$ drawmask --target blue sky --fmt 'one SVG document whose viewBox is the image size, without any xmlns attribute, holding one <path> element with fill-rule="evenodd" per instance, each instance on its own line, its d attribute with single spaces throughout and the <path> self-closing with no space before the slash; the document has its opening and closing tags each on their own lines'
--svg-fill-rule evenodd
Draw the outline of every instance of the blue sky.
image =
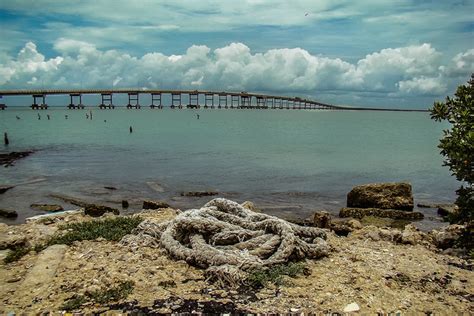
<svg viewBox="0 0 474 316">
<path fill-rule="evenodd" d="M 334 104 L 415 108 L 427 108 L 436 100 L 452 93 L 456 86 L 467 81 L 474 68 L 474 0 L 460 1 L 364 0 L 273 1 L 261 0 L 235 1 L 126 1 L 122 0 L 44 1 L 0 0 L 0 89 L 51 88 L 112 88 L 137 87 L 141 88 L 242 90 L 287 95 L 299 95 Z"/>
</svg>

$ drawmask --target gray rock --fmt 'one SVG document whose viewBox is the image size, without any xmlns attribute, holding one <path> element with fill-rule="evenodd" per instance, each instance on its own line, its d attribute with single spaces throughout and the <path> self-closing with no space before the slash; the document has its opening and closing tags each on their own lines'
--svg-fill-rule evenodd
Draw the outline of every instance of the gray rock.
<svg viewBox="0 0 474 316">
<path fill-rule="evenodd" d="M 2 194 L 11 189 L 15 187 L 15 186 L 0 185 L 0 194 Z"/>
<path fill-rule="evenodd" d="M 0 217 L 9 218 L 14 218 L 18 217 L 18 213 L 16 211 L 12 210 L 0 209 Z"/>
<path fill-rule="evenodd" d="M 143 209 L 155 209 L 166 208 L 170 207 L 169 204 L 163 201 L 157 200 L 152 201 L 150 200 L 145 200 L 143 203 Z"/>
<path fill-rule="evenodd" d="M 438 211 L 437 211 L 439 215 L 444 217 L 445 216 L 454 215 L 458 213 L 459 212 L 459 208 L 457 205 L 453 204 L 449 205 L 439 205 L 438 207 Z"/>
<path fill-rule="evenodd" d="M 325 228 L 329 228 L 331 222 L 331 218 L 330 214 L 326 211 L 316 211 L 313 216 L 313 223 L 315 227 Z"/>
<path fill-rule="evenodd" d="M 473 242 L 474 228 L 472 224 L 465 225 L 461 225 L 453 224 L 455 225 L 450 225 L 439 230 L 434 230 L 429 233 L 435 246 L 441 249 L 455 248 L 460 244 L 464 244 L 464 246 L 468 246 L 469 241 L 461 242 L 462 239 L 468 236 L 472 236 L 470 238 L 471 248 Z"/>
<path fill-rule="evenodd" d="M 347 207 L 366 208 L 395 209 L 399 210 L 412 211 L 414 206 L 411 184 L 407 183 L 376 183 L 372 184 L 367 184 L 354 187 L 347 195 Z"/>
<path fill-rule="evenodd" d="M 31 204 L 30 206 L 31 208 L 43 211 L 50 212 L 57 212 L 62 211 L 64 210 L 62 206 L 57 204 Z"/>
<path fill-rule="evenodd" d="M 27 238 L 23 235 L 15 234 L 2 233 L 1 235 L 0 233 L 0 250 L 7 249 L 11 249 L 25 246 L 27 242 Z"/>
<path fill-rule="evenodd" d="M 219 193 L 215 191 L 192 191 L 188 192 L 185 192 L 181 193 L 181 196 L 193 197 L 197 197 L 210 196 L 218 195 Z"/>
<path fill-rule="evenodd" d="M 117 215 L 120 213 L 118 209 L 113 208 L 106 206 L 100 205 L 90 204 L 86 206 L 84 210 L 84 214 L 87 215 L 94 217 L 99 217 L 109 212 L 114 214 Z"/>
<path fill-rule="evenodd" d="M 409 220 L 420 220 L 424 218 L 423 214 L 419 212 L 410 212 L 392 209 L 368 208 L 351 208 L 347 207 L 340 210 L 339 217 L 351 217 L 361 219 L 367 216 L 385 217 L 387 218 Z"/>
</svg>

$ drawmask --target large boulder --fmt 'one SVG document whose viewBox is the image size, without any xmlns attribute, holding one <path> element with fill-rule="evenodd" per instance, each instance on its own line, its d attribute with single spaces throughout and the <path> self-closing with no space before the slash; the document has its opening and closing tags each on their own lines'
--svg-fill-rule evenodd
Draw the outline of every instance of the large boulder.
<svg viewBox="0 0 474 316">
<path fill-rule="evenodd" d="M 106 206 L 100 205 L 90 204 L 85 207 L 84 214 L 87 215 L 94 217 L 99 217 L 105 214 L 106 213 L 112 213 L 116 215 L 119 215 L 119 210 L 117 209 Z"/>
<path fill-rule="evenodd" d="M 397 210 L 390 209 L 370 208 L 351 208 L 343 208 L 340 210 L 339 217 L 349 217 L 361 219 L 367 216 L 383 217 L 388 218 L 399 220 L 420 220 L 424 218 L 423 214 L 419 212 L 409 212 Z"/>
<path fill-rule="evenodd" d="M 367 184 L 354 187 L 347 195 L 347 207 L 364 208 L 395 209 L 397 210 L 412 211 L 414 206 L 411 184 L 407 183 L 376 183 L 372 184 Z"/>
</svg>

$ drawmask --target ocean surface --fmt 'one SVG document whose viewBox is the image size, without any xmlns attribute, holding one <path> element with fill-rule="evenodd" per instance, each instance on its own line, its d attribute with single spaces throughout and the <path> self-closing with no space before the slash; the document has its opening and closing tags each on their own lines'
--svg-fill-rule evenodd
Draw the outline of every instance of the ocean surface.
<svg viewBox="0 0 474 316">
<path fill-rule="evenodd" d="M 71 110 L 56 108 L 40 111 L 12 107 L 0 112 L 0 132 L 8 132 L 10 143 L 8 147 L 1 145 L 0 152 L 35 150 L 34 154 L 16 162 L 14 166 L 0 169 L 0 184 L 18 185 L 0 196 L 0 208 L 17 210 L 19 217 L 15 220 L 2 220 L 8 223 L 21 223 L 27 217 L 42 213 L 29 208 L 31 203 L 58 203 L 69 209 L 78 208 L 49 196 L 53 194 L 61 194 L 96 203 L 101 203 L 121 209 L 122 198 L 128 200 L 131 206 L 122 213 L 130 213 L 140 209 L 142 199 L 162 199 L 181 209 L 201 206 L 213 197 L 194 198 L 181 196 L 181 192 L 210 190 L 219 192 L 221 196 L 241 202 L 251 200 L 268 213 L 284 217 L 305 218 L 317 209 L 325 209 L 335 214 L 345 205 L 346 195 L 354 185 L 375 182 L 409 181 L 413 187 L 415 202 L 453 202 L 458 183 L 446 167 L 442 167 L 442 158 L 437 147 L 438 141 L 447 125 L 430 120 L 429 113 L 401 112 L 302 110 L 161 109 L 128 110 L 124 108 L 109 110 L 92 109 L 93 119 L 85 119 L 89 110 Z M 421 209 L 427 218 L 418 225 L 424 228 L 439 225 L 436 210 Z M 117 190 L 105 189 L 110 185 Z"/>
</svg>

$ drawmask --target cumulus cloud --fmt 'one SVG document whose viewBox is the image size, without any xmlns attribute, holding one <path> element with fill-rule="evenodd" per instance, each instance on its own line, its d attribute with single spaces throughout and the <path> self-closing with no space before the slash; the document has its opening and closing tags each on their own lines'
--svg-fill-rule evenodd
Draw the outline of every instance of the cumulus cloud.
<svg viewBox="0 0 474 316">
<path fill-rule="evenodd" d="M 100 50 L 90 43 L 62 38 L 53 45 L 59 56 L 48 59 L 38 51 L 34 43 L 29 42 L 21 49 L 16 57 L 3 58 L 0 67 L 0 84 L 1 88 L 54 87 L 78 88 L 82 87 L 105 88 L 117 87 L 162 88 L 198 88 L 207 89 L 241 91 L 261 91 L 270 93 L 315 95 L 325 91 L 343 94 L 365 93 L 370 92 L 392 96 L 442 95 L 448 88 L 448 74 L 453 73 L 468 77 L 474 66 L 474 49 L 455 56 L 449 65 L 442 65 L 441 54 L 429 44 L 425 44 L 396 48 L 388 48 L 369 54 L 355 63 L 351 63 L 338 58 L 331 58 L 313 55 L 301 48 L 272 49 L 262 53 L 252 53 L 249 47 L 242 43 L 235 43 L 213 50 L 206 46 L 193 45 L 182 55 L 166 55 L 158 52 L 148 53 L 139 58 L 114 50 Z"/>
</svg>

